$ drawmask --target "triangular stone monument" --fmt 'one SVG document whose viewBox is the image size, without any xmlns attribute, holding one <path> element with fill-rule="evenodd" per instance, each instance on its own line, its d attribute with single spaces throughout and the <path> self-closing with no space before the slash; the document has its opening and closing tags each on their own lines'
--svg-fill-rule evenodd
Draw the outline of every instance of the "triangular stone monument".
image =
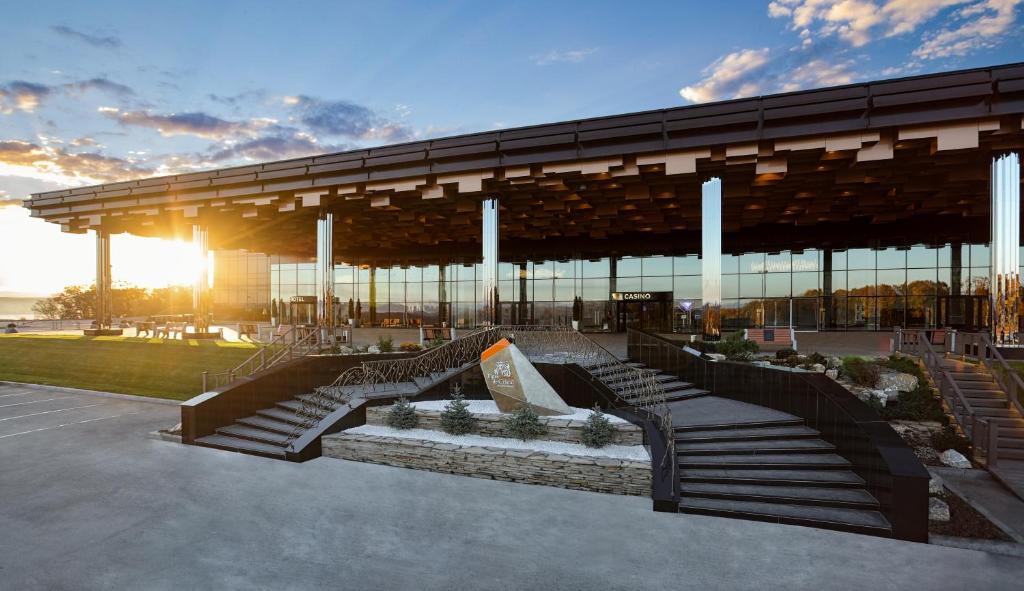
<svg viewBox="0 0 1024 591">
<path fill-rule="evenodd" d="M 511 412 L 527 404 L 539 415 L 560 415 L 571 414 L 572 410 L 561 398 L 540 374 L 527 357 L 510 341 L 503 338 L 483 352 L 481 356 L 481 369 L 489 390 L 500 411 L 504 413 Z"/>
</svg>

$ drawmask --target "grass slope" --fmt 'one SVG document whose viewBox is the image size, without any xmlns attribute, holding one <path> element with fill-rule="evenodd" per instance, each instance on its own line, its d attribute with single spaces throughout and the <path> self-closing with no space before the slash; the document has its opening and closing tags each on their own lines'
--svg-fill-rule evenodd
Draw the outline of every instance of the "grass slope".
<svg viewBox="0 0 1024 591">
<path fill-rule="evenodd" d="M 247 343 L 189 340 L 170 340 L 122 337 L 91 337 L 68 335 L 0 334 L 0 380 L 52 385 L 182 400 L 186 400 L 201 392 L 201 371 L 220 371 L 236 366 L 255 351 L 255 347 Z"/>
</svg>

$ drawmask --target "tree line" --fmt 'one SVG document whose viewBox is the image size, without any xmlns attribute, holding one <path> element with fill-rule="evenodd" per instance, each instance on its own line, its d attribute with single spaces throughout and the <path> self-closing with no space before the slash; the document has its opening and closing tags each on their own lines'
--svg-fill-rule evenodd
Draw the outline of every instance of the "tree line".
<svg viewBox="0 0 1024 591">
<path fill-rule="evenodd" d="M 111 298 L 112 317 L 142 317 L 157 315 L 190 313 L 192 309 L 192 288 L 185 286 L 173 286 L 149 289 L 125 284 L 115 284 L 112 289 Z M 53 320 L 76 320 L 96 318 L 96 289 L 95 284 L 88 286 L 67 286 L 60 292 L 50 297 L 39 300 L 31 308 L 38 318 Z"/>
</svg>

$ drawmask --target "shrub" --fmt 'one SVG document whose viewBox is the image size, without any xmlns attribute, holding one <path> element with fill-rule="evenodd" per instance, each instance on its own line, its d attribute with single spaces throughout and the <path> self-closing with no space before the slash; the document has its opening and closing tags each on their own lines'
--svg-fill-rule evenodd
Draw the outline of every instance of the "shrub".
<svg viewBox="0 0 1024 591">
<path fill-rule="evenodd" d="M 441 338 L 437 338 L 427 342 L 426 347 L 428 349 L 432 349 L 444 345 L 447 341 Z"/>
<path fill-rule="evenodd" d="M 843 359 L 843 373 L 849 377 L 853 382 L 861 386 L 874 388 L 880 377 L 880 370 L 877 364 L 859 357 L 850 356 Z"/>
<path fill-rule="evenodd" d="M 784 359 L 783 364 L 789 367 L 796 367 L 801 364 L 801 357 L 796 354 L 792 354 Z"/>
<path fill-rule="evenodd" d="M 419 344 L 414 342 L 402 342 L 399 346 L 400 351 L 410 352 L 419 351 L 424 348 Z"/>
<path fill-rule="evenodd" d="M 614 436 L 615 430 L 608 418 L 604 416 L 599 407 L 595 405 L 581 431 L 581 437 L 582 441 L 587 447 L 600 448 L 605 446 L 612 442 Z"/>
<path fill-rule="evenodd" d="M 381 336 L 378 338 L 377 345 L 378 349 L 382 352 L 393 352 L 393 341 L 392 337 L 388 336 Z"/>
<path fill-rule="evenodd" d="M 775 352 L 776 359 L 781 360 L 787 360 L 791 356 L 797 355 L 797 351 L 791 348 L 784 348 L 779 350 Z"/>
<path fill-rule="evenodd" d="M 812 352 L 807 358 L 808 363 L 812 364 L 819 364 L 827 367 L 828 359 L 823 355 L 817 352 Z"/>
<path fill-rule="evenodd" d="M 546 426 L 542 423 L 537 415 L 528 404 L 524 404 L 523 406 L 512 412 L 509 416 L 504 419 L 504 427 L 508 434 L 517 439 L 524 441 L 535 439 L 547 432 Z"/>
<path fill-rule="evenodd" d="M 418 418 L 415 412 L 415 409 L 406 398 L 402 397 L 392 405 L 387 414 L 385 420 L 387 426 L 396 429 L 410 429 L 415 428 L 418 424 Z"/>
<path fill-rule="evenodd" d="M 748 361 L 759 351 L 759 347 L 756 342 L 748 340 L 744 340 L 740 334 L 736 333 L 728 336 L 725 340 L 720 341 L 714 344 L 714 348 L 715 352 L 725 355 L 728 360 L 741 361 Z"/>
<path fill-rule="evenodd" d="M 884 366 L 892 370 L 917 376 L 919 380 L 923 380 L 924 376 L 922 371 L 916 362 L 910 358 L 897 356 L 893 354 L 884 362 Z"/>
<path fill-rule="evenodd" d="M 940 453 L 949 449 L 954 449 L 963 455 L 968 458 L 972 457 L 971 443 L 967 438 L 957 433 L 953 426 L 947 425 L 941 431 L 935 432 L 931 435 L 931 442 L 933 447 Z"/>
<path fill-rule="evenodd" d="M 942 423 L 947 423 L 948 419 L 939 400 L 935 395 L 933 390 L 922 379 L 914 391 L 900 393 L 897 402 L 894 406 L 887 407 L 880 413 L 884 419 L 891 420 L 936 421 Z"/>
<path fill-rule="evenodd" d="M 451 435 L 463 435 L 470 432 L 475 428 L 476 420 L 468 410 L 468 404 L 465 400 L 459 385 L 456 385 L 451 392 L 452 399 L 447 403 L 440 416 L 440 425 L 443 431 Z"/>
</svg>

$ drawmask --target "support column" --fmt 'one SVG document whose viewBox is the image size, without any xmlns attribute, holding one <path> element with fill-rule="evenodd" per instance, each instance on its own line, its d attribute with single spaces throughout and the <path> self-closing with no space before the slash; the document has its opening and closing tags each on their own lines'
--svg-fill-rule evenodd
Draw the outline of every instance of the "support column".
<svg viewBox="0 0 1024 591">
<path fill-rule="evenodd" d="M 209 276 L 208 262 L 209 254 L 209 232 L 208 228 L 199 224 L 193 224 L 193 244 L 197 251 L 197 257 L 200 262 L 193 286 L 193 305 L 194 329 L 196 333 L 205 333 L 209 332 L 210 313 Z"/>
<path fill-rule="evenodd" d="M 718 340 L 721 335 L 721 305 L 722 235 L 722 182 L 720 178 L 715 177 L 702 184 L 701 224 L 702 234 L 702 331 L 704 340 Z"/>
<path fill-rule="evenodd" d="M 521 325 L 525 325 L 530 324 L 529 311 L 529 300 L 527 296 L 528 283 L 527 280 L 528 276 L 527 263 L 522 261 L 518 266 L 519 288 L 519 301 L 517 317 L 513 319 L 513 323 Z"/>
<path fill-rule="evenodd" d="M 819 330 L 823 329 L 830 330 L 835 328 L 833 312 L 834 307 L 832 295 L 832 277 L 833 253 L 831 248 L 825 248 L 822 252 L 822 304 L 824 311 L 822 318 L 824 327 L 820 325 Z"/>
<path fill-rule="evenodd" d="M 482 316 L 479 323 L 484 326 L 500 324 L 500 307 L 498 293 L 498 275 L 499 211 L 497 198 L 490 198 L 483 201 L 482 214 L 482 232 L 481 236 L 482 252 Z"/>
<path fill-rule="evenodd" d="M 317 227 L 316 276 L 317 310 L 317 323 L 326 342 L 332 341 L 336 324 L 334 300 L 335 279 L 334 274 L 333 239 L 333 213 L 322 210 L 318 214 Z"/>
<path fill-rule="evenodd" d="M 990 265 L 990 288 L 991 330 L 993 342 L 997 344 L 1013 344 L 1017 343 L 1019 293 L 1020 289 L 1019 264 L 1020 232 L 1020 162 L 1018 153 L 1011 152 L 994 157 L 991 167 L 990 219 L 991 260 Z"/>
<path fill-rule="evenodd" d="M 96 316 L 95 321 L 97 330 L 107 330 L 111 328 L 112 318 L 112 304 L 111 300 L 112 288 L 112 280 L 110 256 L 110 236 L 108 231 L 96 228 Z"/>
</svg>

